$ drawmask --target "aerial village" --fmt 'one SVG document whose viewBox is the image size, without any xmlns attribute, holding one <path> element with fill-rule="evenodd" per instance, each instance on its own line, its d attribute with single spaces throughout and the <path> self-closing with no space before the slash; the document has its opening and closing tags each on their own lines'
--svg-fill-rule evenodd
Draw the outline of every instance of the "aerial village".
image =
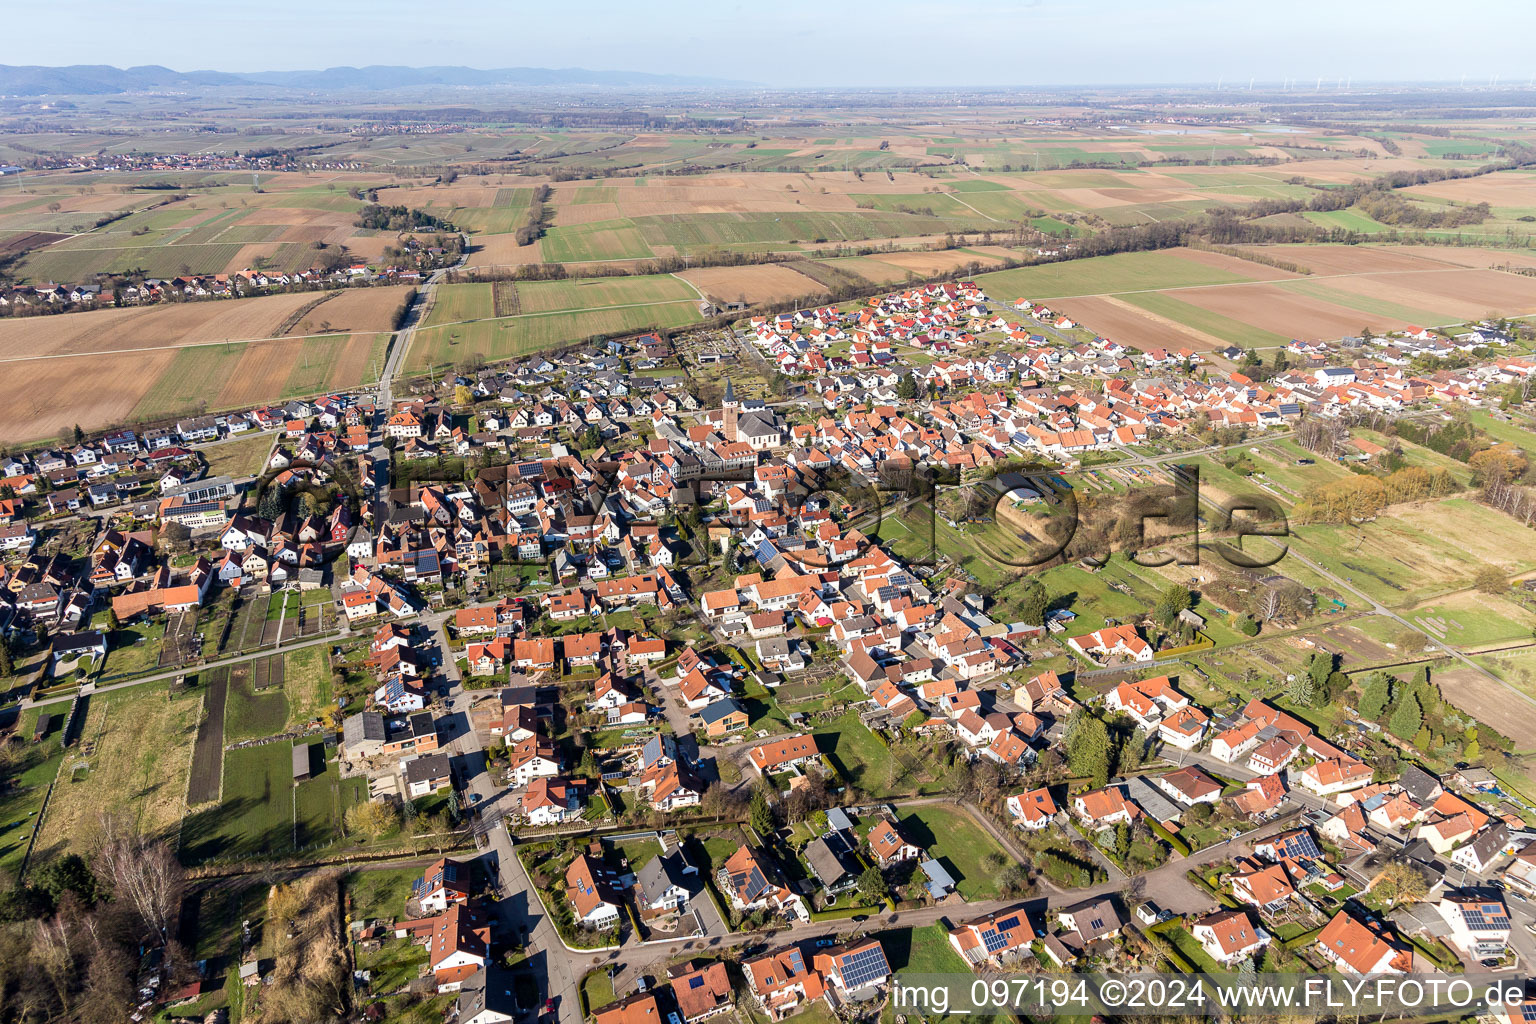
<svg viewBox="0 0 1536 1024">
<path fill-rule="evenodd" d="M 1331 970 L 1349 975 L 1525 969 L 1536 950 L 1527 899 L 1536 897 L 1536 821 L 1487 768 L 1425 762 L 1381 707 L 1324 733 L 1275 698 L 1221 699 L 1178 660 L 1209 630 L 1210 607 L 1120 616 L 998 592 L 952 549 L 924 550 L 914 529 L 891 530 L 857 485 L 933 467 L 1024 512 L 1059 507 L 1075 488 L 1102 495 L 1169 479 L 1147 453 L 1192 455 L 1298 433 L 1304 420 L 1332 424 L 1315 459 L 1368 463 L 1381 446 L 1341 439 L 1364 416 L 1485 406 L 1495 389 L 1533 380 L 1536 364 L 1501 323 L 1291 346 L 1284 371 L 1257 374 L 1243 351 L 1131 350 L 1033 301 L 999 303 L 964 281 L 903 289 L 865 301 L 752 318 L 702 339 L 652 334 L 417 384 L 410 394 L 346 393 L 108 433 L 6 456 L 0 487 L 0 622 L 41 706 L 35 737 L 88 745 L 83 707 L 142 676 L 190 686 L 228 659 L 326 652 L 328 704 L 288 735 L 294 787 L 312 782 L 311 740 L 362 805 L 439 812 L 455 852 L 414 870 L 399 899 L 352 909 L 347 932 L 360 964 L 405 956 L 415 990 L 444 998 L 458 1024 L 576 1015 L 603 1024 L 785 1019 L 818 1003 L 842 1017 L 878 1008 L 896 970 L 1003 972 L 1046 969 Z M 1379 684 L 1428 717 L 1441 701 L 1426 677 Z M 212 473 L 222 447 L 256 442 L 257 458 L 241 469 Z M 271 966 L 253 954 L 238 974 L 257 999 Z M 1466 366 L 1415 372 L 1410 363 L 1456 353 Z M 963 537 L 961 518 L 940 500 L 926 512 Z M 1336 663 L 1318 647 L 1314 681 L 1327 688 Z"/>
</svg>

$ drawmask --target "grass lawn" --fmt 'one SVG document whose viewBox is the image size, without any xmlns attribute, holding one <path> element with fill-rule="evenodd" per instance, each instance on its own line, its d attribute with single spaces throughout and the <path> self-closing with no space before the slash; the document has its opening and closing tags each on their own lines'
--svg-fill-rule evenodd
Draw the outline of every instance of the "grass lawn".
<svg viewBox="0 0 1536 1024">
<path fill-rule="evenodd" d="M 192 747 L 203 706 L 201 693 L 190 693 L 170 700 L 164 683 L 142 685 L 91 697 L 80 743 L 66 754 L 42 826 L 35 855 L 45 858 L 68 851 L 87 853 L 98 832 L 100 812 L 107 809 L 124 816 L 147 833 L 174 829 L 184 813 Z"/>
<path fill-rule="evenodd" d="M 969 901 L 1000 898 L 994 879 L 1002 866 L 989 863 L 995 853 L 1008 861 L 1003 848 L 962 809 L 938 805 L 921 807 L 906 814 L 900 819 L 901 832 L 915 844 L 940 861 L 956 880 L 958 891 Z"/>
<path fill-rule="evenodd" d="M 943 925 L 934 925 L 881 932 L 877 935 L 893 971 L 914 974 L 956 974 L 969 973 L 969 968 L 951 946 Z"/>
<path fill-rule="evenodd" d="M 608 975 L 606 968 L 600 968 L 589 973 L 582 979 L 581 988 L 588 1012 L 601 1008 L 616 1000 L 612 982 Z"/>
<path fill-rule="evenodd" d="M 284 691 L 287 699 L 290 728 L 298 728 L 323 715 L 328 719 L 334 712 L 331 671 L 327 651 L 323 644 L 291 651 L 285 657 Z"/>
<path fill-rule="evenodd" d="M 290 743 L 272 743 L 264 745 L 225 751 L 223 797 L 219 805 L 186 817 L 182 826 L 181 857 L 185 862 L 196 863 L 212 859 L 286 855 L 293 851 L 294 801 Z"/>
<path fill-rule="evenodd" d="M 101 670 L 104 676 L 118 676 L 142 673 L 158 666 L 159 653 L 165 630 L 165 618 L 154 621 L 129 625 L 108 634 L 109 650 Z"/>
<path fill-rule="evenodd" d="M 257 694 L 253 688 L 254 677 L 252 663 L 243 663 L 232 668 L 225 706 L 225 742 L 230 743 L 248 739 L 258 739 L 284 732 L 289 719 L 288 701 L 283 688 L 269 688 Z"/>
<path fill-rule="evenodd" d="M 1191 933 L 1181 927 L 1174 927 L 1163 933 L 1179 953 L 1195 967 L 1197 971 L 1204 973 L 1219 974 L 1227 973 L 1225 969 L 1210 957 Z"/>
<path fill-rule="evenodd" d="M 1498 641 L 1529 638 L 1536 621 L 1536 614 L 1512 597 L 1497 596 L 1476 592 L 1463 592 L 1412 610 L 1406 616 L 1436 637 L 1457 646 L 1483 644 Z"/>
<path fill-rule="evenodd" d="M 59 725 L 55 725 L 53 737 L 42 743 L 31 745 L 0 799 L 0 871 L 13 878 L 19 867 L 35 824 L 35 815 L 41 807 L 48 785 L 55 778 L 64 755 L 58 738 Z M 17 734 L 30 741 L 38 713 L 34 710 L 23 716 L 22 725 Z"/>
<path fill-rule="evenodd" d="M 351 900 L 351 915 L 354 920 L 400 917 L 405 913 L 405 904 L 410 895 L 412 883 L 422 875 L 420 868 L 382 868 L 350 871 L 343 880 L 344 891 Z"/>
<path fill-rule="evenodd" d="M 874 796 L 887 795 L 886 764 L 889 755 L 887 749 L 859 720 L 855 713 L 851 712 L 817 726 L 813 731 L 819 750 L 846 780 Z"/>
<path fill-rule="evenodd" d="M 200 450 L 208 465 L 208 476 L 226 475 L 236 477 L 253 476 L 260 473 L 274 442 L 272 434 L 255 434 L 204 448 Z"/>
</svg>

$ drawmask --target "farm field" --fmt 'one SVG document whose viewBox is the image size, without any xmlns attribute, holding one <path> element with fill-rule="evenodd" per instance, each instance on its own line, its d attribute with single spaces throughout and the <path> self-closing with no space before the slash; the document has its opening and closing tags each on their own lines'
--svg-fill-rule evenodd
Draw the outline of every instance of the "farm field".
<svg viewBox="0 0 1536 1024">
<path fill-rule="evenodd" d="M 1524 526 L 1468 498 L 1452 498 L 1437 502 L 1420 502 L 1395 506 L 1374 521 L 1358 526 L 1292 525 L 1290 543 L 1295 550 L 1314 559 L 1383 604 L 1395 608 L 1414 607 L 1442 593 L 1469 587 L 1478 568 L 1492 564 L 1512 574 L 1536 568 L 1536 551 L 1529 543 Z M 1444 537 L 1454 534 L 1460 540 L 1454 545 L 1445 544 Z"/>
<path fill-rule="evenodd" d="M 175 830 L 183 815 L 194 739 L 203 704 L 201 693 L 168 699 L 163 685 L 148 685 L 92 697 L 79 744 L 66 755 L 38 840 L 37 854 L 42 858 L 69 851 L 89 853 L 92 837 L 98 834 L 98 816 L 104 808 L 129 816 L 137 827 L 151 834 Z"/>
<path fill-rule="evenodd" d="M 517 285 L 519 311 L 524 314 L 595 309 L 606 307 L 689 300 L 698 301 L 697 293 L 683 281 L 670 275 L 585 279 L 544 282 L 524 282 Z"/>
<path fill-rule="evenodd" d="M 1504 681 L 1532 698 L 1536 698 L 1536 647 L 1525 647 L 1518 649 L 1474 656 L 1473 661 Z"/>
<path fill-rule="evenodd" d="M 1312 269 L 1310 277 L 1210 252 L 1179 250 L 1127 254 L 982 274 L 980 280 L 992 298 L 1008 302 L 1020 296 L 1046 302 L 1091 329 L 1137 348 L 1189 346 L 1204 351 L 1232 345 L 1265 349 L 1282 346 L 1292 338 L 1333 339 L 1368 328 L 1379 331 L 1449 323 L 1491 315 L 1515 315 L 1536 310 L 1536 280 L 1491 270 L 1458 266 L 1392 247 L 1287 245 L 1247 248 Z"/>
<path fill-rule="evenodd" d="M 525 315 L 420 329 L 414 337 L 407 358 L 407 372 L 420 372 L 433 366 L 452 365 L 476 354 L 491 362 L 553 349 L 601 335 L 613 336 L 637 333 L 650 329 L 686 326 L 702 319 L 695 299 L 571 312 Z"/>
<path fill-rule="evenodd" d="M 726 267 L 691 269 L 677 275 L 694 285 L 717 303 L 744 301 L 749 303 L 772 302 L 803 298 L 815 300 L 828 294 L 824 285 L 790 267 L 776 264 L 765 264 L 751 267 Z"/>
<path fill-rule="evenodd" d="M 332 843 L 341 837 L 341 819 L 346 809 L 366 796 L 366 781 L 360 778 L 342 781 L 333 761 L 309 780 L 296 784 L 292 780 L 291 743 L 282 741 L 225 752 L 223 798 L 219 804 L 186 817 L 181 830 L 181 856 L 191 864 L 215 859 L 283 856 L 303 848 Z M 321 756 L 319 743 L 311 739 L 311 765 L 318 769 Z"/>
</svg>

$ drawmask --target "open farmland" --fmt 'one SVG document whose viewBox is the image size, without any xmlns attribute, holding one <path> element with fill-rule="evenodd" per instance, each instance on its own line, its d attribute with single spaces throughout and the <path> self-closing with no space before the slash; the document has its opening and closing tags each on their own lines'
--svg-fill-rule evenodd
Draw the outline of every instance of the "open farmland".
<svg viewBox="0 0 1536 1024">
<path fill-rule="evenodd" d="M 475 354 L 493 362 L 557 348 L 597 336 L 613 336 L 638 333 L 648 329 L 679 327 L 700 321 L 697 297 L 690 300 L 657 302 L 570 312 L 528 314 L 420 329 L 413 338 L 407 360 L 407 372 L 420 372 L 435 366 L 454 365 Z"/>
<path fill-rule="evenodd" d="M 36 318 L 0 320 L 0 363 L 6 371 L 0 385 L 0 435 L 19 440 L 50 436 L 76 424 L 92 429 L 127 420 L 237 407 L 353 386 L 378 378 L 396 313 L 408 289 L 380 288 L 330 293 L 302 293 L 118 309 Z M 354 332 L 301 337 L 299 332 L 326 327 Z"/>
<path fill-rule="evenodd" d="M 138 828 L 151 834 L 175 831 L 184 811 L 192 749 L 203 706 L 202 695 L 184 695 L 168 701 L 164 688 L 150 685 L 119 693 L 93 695 L 79 743 L 67 754 L 42 826 L 36 853 L 44 858 L 68 851 L 89 853 L 103 809 L 128 815 Z"/>
<path fill-rule="evenodd" d="M 683 281 L 669 275 L 581 279 L 545 282 L 525 282 L 517 285 L 520 313 L 538 313 L 689 300 L 698 301 L 698 293 Z"/>
<path fill-rule="evenodd" d="M 789 267 L 775 264 L 764 264 L 760 266 L 704 268 L 685 271 L 677 275 L 693 284 L 717 303 L 741 301 L 754 304 L 824 296 L 829 293 L 823 285 Z"/>
<path fill-rule="evenodd" d="M 1166 346 L 1211 350 L 1231 344 L 1262 349 L 1283 346 L 1292 338 L 1328 340 L 1370 329 L 1378 331 L 1445 324 L 1488 315 L 1516 315 L 1536 311 L 1536 279 L 1490 270 L 1459 266 L 1434 260 L 1434 250 L 1358 246 L 1288 245 L 1249 249 L 1312 270 L 1304 276 L 1213 252 L 1178 250 L 1127 254 L 984 274 L 980 281 L 994 299 L 1026 298 L 1045 302 L 1101 334 L 1141 349 Z"/>
</svg>

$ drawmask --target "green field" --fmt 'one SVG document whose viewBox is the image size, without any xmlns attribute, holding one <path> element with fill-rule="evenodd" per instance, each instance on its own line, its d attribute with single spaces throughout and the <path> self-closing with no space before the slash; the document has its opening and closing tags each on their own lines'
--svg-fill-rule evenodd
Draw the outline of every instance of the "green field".
<svg viewBox="0 0 1536 1024">
<path fill-rule="evenodd" d="M 1463 592 L 1404 613 L 1406 617 L 1437 638 L 1456 646 L 1488 644 L 1509 640 L 1529 640 L 1536 623 L 1536 612 L 1514 598 L 1475 592 Z"/>
<path fill-rule="evenodd" d="M 208 399 L 210 382 L 221 382 L 229 379 L 245 351 L 244 345 L 210 345 L 179 348 L 173 360 L 135 406 L 129 418 L 136 421 L 159 419 L 196 410 Z"/>
<path fill-rule="evenodd" d="M 258 693 L 253 690 L 251 664 L 240 666 L 232 673 L 226 700 L 224 733 L 226 744 L 248 739 L 259 739 L 283 732 L 288 721 L 288 702 L 282 687 L 272 687 Z"/>
<path fill-rule="evenodd" d="M 650 257 L 654 255 L 635 221 L 626 218 L 575 225 L 558 225 L 549 229 L 541 242 L 543 258 L 549 262 L 579 262 Z"/>
<path fill-rule="evenodd" d="M 1095 257 L 1064 264 L 1054 264 L 1000 271 L 980 275 L 977 280 L 991 298 L 1010 301 L 1021 296 L 1037 300 L 1059 297 L 1096 295 L 1138 291 L 1155 291 L 1164 288 L 1245 282 L 1252 278 L 1183 259 L 1173 252 L 1155 251 Z"/>
<path fill-rule="evenodd" d="M 494 315 L 492 284 L 486 283 L 466 283 L 462 284 L 444 284 L 437 287 L 430 312 L 422 326 L 427 327 L 442 324 L 489 318 Z"/>
<path fill-rule="evenodd" d="M 31 743 L 40 709 L 33 708 L 20 716 L 16 735 L 29 745 L 0 796 L 0 869 L 9 877 L 14 877 L 19 867 L 48 787 L 57 775 L 63 756 L 60 735 L 62 716 L 55 721 L 49 738 L 40 744 Z M 67 703 L 49 706 L 48 711 L 56 715 L 67 713 Z"/>
<path fill-rule="evenodd" d="M 832 242 L 926 234 L 942 234 L 950 227 L 942 217 L 878 211 L 860 211 L 856 213 L 833 212 L 829 213 L 721 213 L 685 215 L 662 215 L 634 218 L 649 245 L 670 245 L 680 252 L 727 247 L 799 242 Z M 552 258 L 546 247 L 545 258 Z"/>
<path fill-rule="evenodd" d="M 144 245 L 105 246 L 97 248 L 56 249 L 52 247 L 32 253 L 24 259 L 16 271 L 17 280 L 67 282 L 89 280 L 96 273 L 126 273 L 138 270 L 148 276 L 169 278 L 185 273 L 209 274 L 222 272 L 239 253 L 242 244 L 236 242 L 224 243 L 155 245 L 152 240 Z"/>
<path fill-rule="evenodd" d="M 571 312 L 521 316 L 420 330 L 415 337 L 408 358 L 408 369 L 414 373 L 432 366 L 459 363 L 475 353 L 492 362 L 556 348 L 595 337 L 635 334 L 649 329 L 679 327 L 698 322 L 701 318 L 696 300 Z"/>
<path fill-rule="evenodd" d="M 1513 520 L 1468 498 L 1455 498 L 1397 506 L 1375 520 L 1358 526 L 1292 525 L 1290 543 L 1294 550 L 1317 561 L 1385 605 L 1397 608 L 1416 606 L 1447 591 L 1467 588 L 1479 567 L 1491 564 L 1512 573 L 1536 568 L 1536 547 L 1531 546 L 1529 530 Z M 1451 535 L 1458 539 L 1453 545 L 1445 541 Z"/>
<path fill-rule="evenodd" d="M 1354 209 L 1321 212 L 1307 211 L 1302 213 L 1303 217 L 1317 226 L 1333 229 L 1339 229 L 1370 234 L 1388 231 L 1393 229 Z"/>
<path fill-rule="evenodd" d="M 614 306 L 690 300 L 698 302 L 698 294 L 686 282 L 670 275 L 583 279 L 542 282 L 524 282 L 517 285 L 520 312 L 524 314 L 557 311 L 586 310 Z"/>
<path fill-rule="evenodd" d="M 958 891 L 968 900 L 975 901 L 1001 898 L 995 878 L 1009 859 L 1001 846 L 962 809 L 948 806 L 924 806 L 902 815 L 898 824 L 903 835 L 942 864 L 956 881 Z"/>
<path fill-rule="evenodd" d="M 1264 348 L 1283 347 L 1289 343 L 1288 338 L 1182 301 L 1170 295 L 1153 292 L 1140 292 L 1120 296 L 1124 301 L 1155 314 L 1188 326 L 1244 348 Z"/>
<path fill-rule="evenodd" d="M 279 857 L 313 846 L 331 843 L 340 838 L 340 822 L 346 808 L 366 797 L 366 780 L 360 777 L 341 781 L 334 762 L 328 762 L 323 773 L 295 786 L 292 780 L 291 744 L 287 741 L 225 751 L 222 801 L 216 806 L 186 817 L 182 825 L 181 854 L 185 862 L 198 863 L 213 859 Z"/>
<path fill-rule="evenodd" d="M 457 228 L 477 233 L 510 233 L 525 225 L 528 219 L 533 190 L 529 188 L 499 188 L 496 193 L 493 206 L 485 207 L 456 207 L 448 212 L 446 219 Z"/>
<path fill-rule="evenodd" d="M 1475 656 L 1473 660 L 1491 673 L 1530 696 L 1536 697 L 1536 648 L 1529 648 Z M 1522 741 L 1519 746 L 1527 745 Z"/>
</svg>

